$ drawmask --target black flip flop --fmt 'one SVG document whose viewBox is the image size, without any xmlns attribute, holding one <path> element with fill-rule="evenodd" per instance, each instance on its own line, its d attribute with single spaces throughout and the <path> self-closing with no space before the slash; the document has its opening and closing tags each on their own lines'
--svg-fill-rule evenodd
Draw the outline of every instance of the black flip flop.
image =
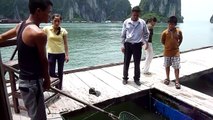
<svg viewBox="0 0 213 120">
<path fill-rule="evenodd" d="M 164 83 L 165 85 L 169 85 L 170 84 L 170 80 L 166 79 L 165 78 Z"/>
<path fill-rule="evenodd" d="M 181 88 L 180 83 L 175 83 L 175 85 L 176 89 L 180 89 Z"/>
</svg>

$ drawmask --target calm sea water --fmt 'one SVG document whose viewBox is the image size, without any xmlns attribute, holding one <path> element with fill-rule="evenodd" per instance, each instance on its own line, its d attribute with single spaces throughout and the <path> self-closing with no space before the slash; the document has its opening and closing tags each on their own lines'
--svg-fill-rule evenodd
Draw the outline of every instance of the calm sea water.
<svg viewBox="0 0 213 120">
<path fill-rule="evenodd" d="M 120 41 L 121 43 L 120 35 L 121 31 L 122 23 L 112 23 L 108 24 L 98 23 L 62 23 L 62 27 L 66 28 L 69 33 L 68 37 L 70 62 L 65 64 L 65 69 L 72 69 L 90 66 L 112 63 L 123 62 L 123 55 L 120 50 Z M 181 51 L 197 48 L 210 45 L 213 45 L 213 24 L 200 22 L 196 22 L 192 23 L 185 23 L 177 25 L 183 32 L 184 39 L 181 47 Z M 154 53 L 157 55 L 162 53 L 163 48 L 160 42 L 160 35 L 163 30 L 167 28 L 167 24 L 157 24 L 154 30 L 153 44 L 154 48 Z M 10 57 L 13 51 L 14 47 L 7 48 L 1 48 L 1 53 L 4 61 L 7 61 Z M 0 24 L 0 33 L 1 33 L 15 26 L 15 24 Z M 50 24 L 42 24 L 41 27 L 42 27 Z"/>
</svg>

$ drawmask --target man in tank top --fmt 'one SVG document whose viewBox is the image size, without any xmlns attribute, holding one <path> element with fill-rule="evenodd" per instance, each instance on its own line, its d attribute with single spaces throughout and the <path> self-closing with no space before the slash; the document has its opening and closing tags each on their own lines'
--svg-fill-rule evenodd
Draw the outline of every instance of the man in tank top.
<svg viewBox="0 0 213 120">
<path fill-rule="evenodd" d="M 49 15 L 52 9 L 52 2 L 48 0 L 29 0 L 29 8 L 30 14 L 27 20 L 19 24 L 14 28 L 0 35 L 0 42 L 1 42 L 14 37 L 17 37 L 18 57 L 19 66 L 20 70 L 19 81 L 19 87 L 25 106 L 27 109 L 29 117 L 33 120 L 47 120 L 46 115 L 44 102 L 43 89 L 46 90 L 50 88 L 50 78 L 48 72 L 48 65 L 45 48 L 47 40 L 47 36 L 39 27 L 40 23 L 44 22 L 47 23 L 48 21 Z"/>
</svg>

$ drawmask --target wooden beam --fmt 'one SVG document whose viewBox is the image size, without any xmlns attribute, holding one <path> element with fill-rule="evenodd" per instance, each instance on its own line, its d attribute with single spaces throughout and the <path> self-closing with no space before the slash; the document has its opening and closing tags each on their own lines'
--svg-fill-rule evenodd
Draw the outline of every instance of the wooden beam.
<svg viewBox="0 0 213 120">
<path fill-rule="evenodd" d="M 11 40 L 7 40 L 1 43 L 0 42 L 0 47 L 6 47 L 13 46 L 17 44 L 17 39 L 9 39 Z"/>
<path fill-rule="evenodd" d="M 0 105 L 0 109 L 1 107 L 0 112 L 0 118 L 3 120 L 12 120 L 12 116 L 10 106 L 9 108 L 9 103 L 7 91 L 5 82 L 3 72 L 2 65 L 1 52 L 0 55 L 0 102 L 1 100 Z"/>
</svg>

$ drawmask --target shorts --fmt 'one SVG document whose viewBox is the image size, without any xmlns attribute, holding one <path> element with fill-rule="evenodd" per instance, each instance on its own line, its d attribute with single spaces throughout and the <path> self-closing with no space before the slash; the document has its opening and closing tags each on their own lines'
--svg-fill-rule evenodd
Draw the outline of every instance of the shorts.
<svg viewBox="0 0 213 120">
<path fill-rule="evenodd" d="M 47 119 L 46 116 L 45 106 L 43 92 L 43 86 L 42 88 L 43 81 L 42 79 L 36 80 L 21 80 L 20 78 L 19 83 L 19 88 L 21 93 L 22 99 L 23 97 L 24 104 L 27 109 L 28 114 L 31 119 L 32 120 L 45 120 Z"/>
<path fill-rule="evenodd" d="M 175 69 L 180 69 L 180 57 L 164 57 L 164 66 L 166 67 L 170 67 L 171 66 Z"/>
</svg>

